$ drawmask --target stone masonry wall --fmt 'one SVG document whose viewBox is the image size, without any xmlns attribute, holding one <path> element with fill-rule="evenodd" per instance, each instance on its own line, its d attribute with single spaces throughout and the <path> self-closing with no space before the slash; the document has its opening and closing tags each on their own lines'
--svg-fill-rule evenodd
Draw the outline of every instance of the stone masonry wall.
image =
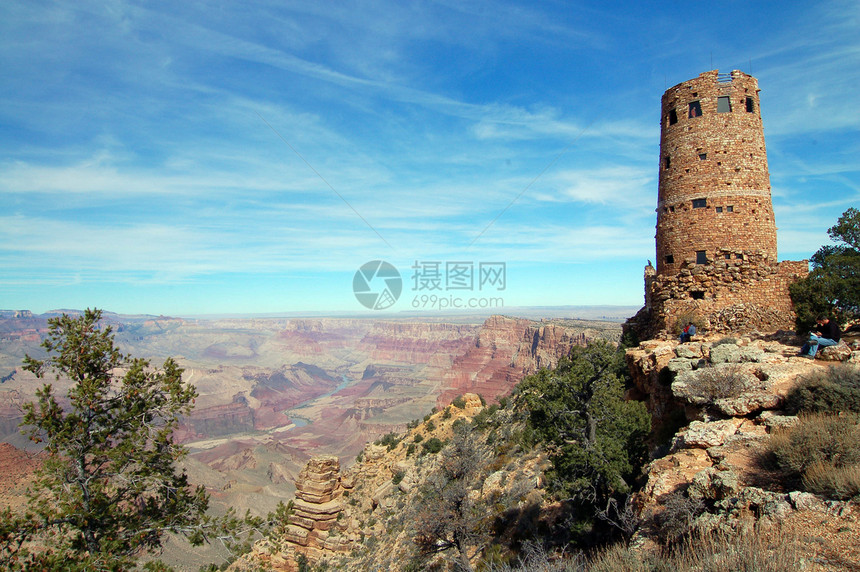
<svg viewBox="0 0 860 572">
<path fill-rule="evenodd" d="M 697 264 L 694 259 L 684 260 L 680 265 L 679 272 L 671 276 L 652 276 L 648 281 L 652 329 L 672 332 L 678 320 L 695 319 L 709 332 L 774 331 L 778 329 L 792 329 L 794 325 L 794 314 L 788 289 L 789 285 L 808 273 L 808 261 L 773 261 L 767 256 L 754 253 L 727 251 L 732 257 L 709 258 L 706 264 Z"/>
</svg>

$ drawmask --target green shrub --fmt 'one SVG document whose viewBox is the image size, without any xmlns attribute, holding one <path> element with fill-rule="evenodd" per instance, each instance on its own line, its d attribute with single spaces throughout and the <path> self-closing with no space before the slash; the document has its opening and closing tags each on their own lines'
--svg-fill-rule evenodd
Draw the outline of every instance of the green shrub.
<svg viewBox="0 0 860 572">
<path fill-rule="evenodd" d="M 814 328 L 816 317 L 821 314 L 831 315 L 840 324 L 852 321 L 860 315 L 860 211 L 852 207 L 845 211 L 834 226 L 828 229 L 828 235 L 836 244 L 822 246 L 810 259 L 813 269 L 808 276 L 793 283 L 789 288 L 796 315 L 796 330 L 802 333 Z"/>
<path fill-rule="evenodd" d="M 423 434 L 417 432 L 413 438 L 413 441 L 416 443 L 420 443 L 424 438 Z"/>
<path fill-rule="evenodd" d="M 788 393 L 786 400 L 786 408 L 790 413 L 811 412 L 830 413 L 851 412 L 860 413 L 860 368 L 849 364 L 844 364 L 823 370 L 819 369 L 800 379 L 799 383 Z"/>
<path fill-rule="evenodd" d="M 405 475 L 405 471 L 400 470 L 400 471 L 395 472 L 392 477 L 392 483 L 395 485 L 399 485 L 400 483 L 403 479 Z"/>
<path fill-rule="evenodd" d="M 460 409 L 465 409 L 466 403 L 463 395 L 456 397 L 452 402 L 452 405 Z"/>
<path fill-rule="evenodd" d="M 489 407 L 486 407 L 473 417 L 472 425 L 477 429 L 482 429 L 486 428 L 490 420 L 495 413 L 495 412 L 499 410 L 499 405 L 494 404 Z"/>
<path fill-rule="evenodd" d="M 385 435 L 380 439 L 374 442 L 375 445 L 382 445 L 386 446 L 388 451 L 392 450 L 399 444 L 401 439 L 398 433 L 392 432 Z"/>
<path fill-rule="evenodd" d="M 425 429 L 429 432 L 433 432 L 436 428 L 435 423 L 431 420 L 429 420 L 425 422 Z"/>
<path fill-rule="evenodd" d="M 422 444 L 422 454 L 435 454 L 441 451 L 445 444 L 443 441 L 433 436 Z"/>
<path fill-rule="evenodd" d="M 445 420 L 449 419 L 452 417 L 451 406 L 447 407 L 443 410 L 442 419 Z"/>
</svg>

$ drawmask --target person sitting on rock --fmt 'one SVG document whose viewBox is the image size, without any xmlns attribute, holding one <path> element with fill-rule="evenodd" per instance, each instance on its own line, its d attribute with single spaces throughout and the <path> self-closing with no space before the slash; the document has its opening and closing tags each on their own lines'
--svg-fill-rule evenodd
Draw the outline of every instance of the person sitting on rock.
<svg viewBox="0 0 860 572">
<path fill-rule="evenodd" d="M 809 359 L 814 359 L 817 352 L 820 347 L 836 346 L 839 342 L 841 337 L 841 332 L 836 322 L 831 320 L 827 317 L 822 315 L 815 319 L 819 329 L 810 333 L 809 340 L 801 349 L 800 355 Z"/>
<path fill-rule="evenodd" d="M 696 334 L 696 327 L 692 322 L 688 322 L 681 333 L 680 338 L 680 343 L 690 342 L 692 337 Z"/>
</svg>

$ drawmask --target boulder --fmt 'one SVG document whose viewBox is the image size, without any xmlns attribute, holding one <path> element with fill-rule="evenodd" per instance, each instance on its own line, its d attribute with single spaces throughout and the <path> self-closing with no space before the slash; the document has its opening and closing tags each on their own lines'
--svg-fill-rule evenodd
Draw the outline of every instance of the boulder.
<svg viewBox="0 0 860 572">
<path fill-rule="evenodd" d="M 743 421 L 742 419 L 727 419 L 725 420 L 707 422 L 697 421 L 691 422 L 689 426 L 674 437 L 671 449 L 675 451 L 684 448 L 700 448 L 705 449 L 725 443 L 729 438 L 736 433 L 739 426 Z"/>
<path fill-rule="evenodd" d="M 702 343 L 687 343 L 679 345 L 675 348 L 675 353 L 679 358 L 698 359 L 703 357 L 702 350 Z"/>
<path fill-rule="evenodd" d="M 725 363 L 739 363 L 741 360 L 741 350 L 736 344 L 726 343 L 715 346 L 712 346 L 710 350 L 710 360 L 712 364 Z"/>
<path fill-rule="evenodd" d="M 692 498 L 700 498 L 708 500 L 718 500 L 736 495 L 741 488 L 739 482 L 737 474 L 731 470 L 719 470 L 714 467 L 708 467 L 696 474 L 693 478 L 688 488 L 688 495 Z"/>
<path fill-rule="evenodd" d="M 816 355 L 817 358 L 826 361 L 840 361 L 838 362 L 848 361 L 852 356 L 852 351 L 842 340 L 840 343 L 834 346 L 825 347 L 820 349 Z"/>
<path fill-rule="evenodd" d="M 669 360 L 667 367 L 670 371 L 674 373 L 678 373 L 682 371 L 690 371 L 693 369 L 691 360 L 683 358 L 676 358 Z"/>
</svg>

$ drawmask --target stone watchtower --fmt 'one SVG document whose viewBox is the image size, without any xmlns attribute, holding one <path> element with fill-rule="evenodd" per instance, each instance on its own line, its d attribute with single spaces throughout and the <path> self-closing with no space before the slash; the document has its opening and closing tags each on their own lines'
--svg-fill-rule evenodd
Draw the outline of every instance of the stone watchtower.
<svg viewBox="0 0 860 572">
<path fill-rule="evenodd" d="M 694 259 L 697 264 L 713 263 L 718 258 L 731 259 L 745 252 L 756 253 L 776 262 L 777 244 L 757 79 L 738 71 L 724 76 L 713 70 L 669 89 L 662 97 L 661 156 L 658 193 L 656 247 L 658 275 L 676 275 L 685 260 Z"/>
<path fill-rule="evenodd" d="M 640 336 L 674 329 L 677 321 L 693 319 L 711 331 L 765 330 L 792 326 L 793 313 L 787 285 L 808 272 L 807 261 L 777 263 L 777 243 L 757 79 L 737 70 L 725 75 L 713 70 L 670 88 L 662 96 L 659 176 L 656 235 L 656 268 L 646 267 L 646 307 L 632 320 L 640 323 Z"/>
</svg>

